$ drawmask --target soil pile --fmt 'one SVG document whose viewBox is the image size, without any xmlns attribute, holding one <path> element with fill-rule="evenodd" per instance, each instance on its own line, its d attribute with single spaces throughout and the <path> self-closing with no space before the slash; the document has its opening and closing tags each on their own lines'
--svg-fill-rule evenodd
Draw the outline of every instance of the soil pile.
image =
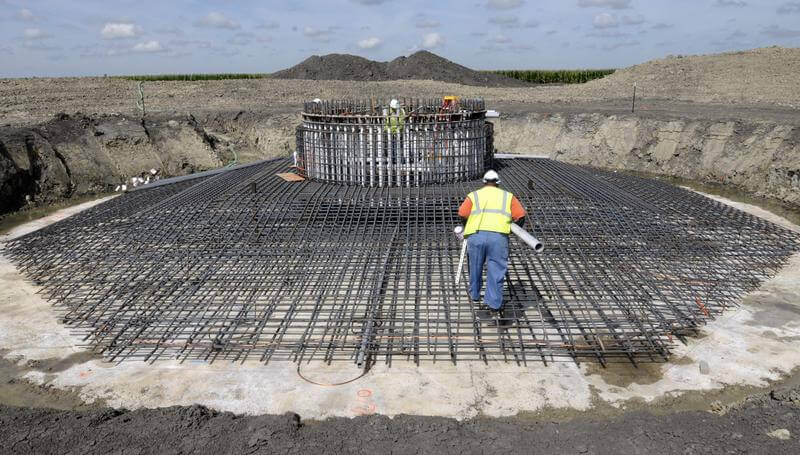
<svg viewBox="0 0 800 455">
<path fill-rule="evenodd" d="M 800 106 L 800 80 L 797 76 L 800 72 L 800 49 L 773 47 L 711 55 L 689 56 L 671 56 L 618 70 L 613 75 L 578 86 L 562 88 L 566 98 L 622 98 L 631 96 L 634 83 L 638 86 L 637 95 L 647 98 L 704 102 L 719 102 L 752 104 L 771 103 L 795 107 Z"/>
<path fill-rule="evenodd" d="M 378 62 L 347 54 L 330 54 L 322 56 L 313 56 L 292 67 L 272 74 L 272 78 L 283 79 L 378 81 L 401 80 L 431 80 L 485 87 L 524 87 L 530 84 L 500 75 L 479 72 L 458 64 L 427 51 L 419 51 L 407 57 L 401 56 L 389 62 Z"/>
<path fill-rule="evenodd" d="M 297 414 L 245 416 L 217 412 L 201 406 L 160 408 L 131 411 L 104 408 L 90 411 L 65 411 L 0 406 L 0 445 L 13 453 L 228 453 L 484 453 L 488 451 L 506 453 L 799 453 L 800 412 L 797 388 L 753 397 L 719 415 L 701 411 L 689 411 L 663 415 L 634 412 L 608 418 L 578 419 L 561 423 L 527 420 L 519 418 L 477 419 L 460 422 L 449 418 L 416 416 L 339 418 L 305 424 Z"/>
<path fill-rule="evenodd" d="M 295 66 L 273 73 L 271 77 L 282 79 L 331 80 L 344 80 L 365 81 L 388 80 L 388 75 L 385 63 L 377 62 L 358 56 L 346 54 L 329 54 L 324 56 L 313 55 Z"/>
</svg>

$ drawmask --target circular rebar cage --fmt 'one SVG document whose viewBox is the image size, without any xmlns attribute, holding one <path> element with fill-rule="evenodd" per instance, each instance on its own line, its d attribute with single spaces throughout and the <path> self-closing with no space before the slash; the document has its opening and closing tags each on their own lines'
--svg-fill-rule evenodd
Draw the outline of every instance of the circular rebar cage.
<svg viewBox="0 0 800 455">
<path fill-rule="evenodd" d="M 399 99 L 400 108 L 391 110 L 388 100 L 336 101 L 314 101 L 305 103 L 302 115 L 302 123 L 297 129 L 296 165 L 299 173 L 306 178 L 335 183 L 373 187 L 405 187 L 472 180 L 481 176 L 491 163 L 493 156 L 493 125 L 485 119 L 485 107 L 482 99 L 459 100 L 449 97 L 442 100 Z"/>
</svg>

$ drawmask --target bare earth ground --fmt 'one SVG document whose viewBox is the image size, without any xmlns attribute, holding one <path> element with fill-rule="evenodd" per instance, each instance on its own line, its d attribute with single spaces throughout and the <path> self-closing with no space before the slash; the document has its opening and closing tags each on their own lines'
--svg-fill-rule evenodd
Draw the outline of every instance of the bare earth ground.
<svg viewBox="0 0 800 455">
<path fill-rule="evenodd" d="M 568 113 L 594 112 L 610 114 L 627 114 L 631 112 L 632 90 L 613 92 L 596 98 L 563 96 L 565 87 L 484 88 L 430 81 L 399 81 L 377 82 L 281 80 L 261 79 L 187 82 L 147 82 L 143 84 L 147 112 L 174 115 L 190 113 L 243 112 L 296 115 L 303 101 L 314 98 L 340 99 L 374 97 L 387 99 L 394 96 L 435 97 L 454 92 L 464 97 L 483 97 L 488 107 L 508 114 L 561 112 Z M 31 125 L 49 120 L 58 113 L 109 114 L 140 115 L 135 103 L 138 96 L 137 84 L 131 81 L 107 78 L 77 78 L 0 80 L 0 126 L 14 126 Z M 739 119 L 800 125 L 797 107 L 775 103 L 696 102 L 684 98 L 657 97 L 639 87 L 637 91 L 636 114 L 643 117 L 718 120 L 734 120 Z M 800 92 L 800 82 L 795 88 Z"/>
<path fill-rule="evenodd" d="M 629 99 L 636 83 L 638 96 L 656 109 L 677 114 L 712 113 L 716 116 L 750 118 L 750 111 L 768 116 L 774 110 L 780 118 L 788 118 L 787 113 L 800 108 L 800 82 L 796 76 L 800 70 L 800 49 L 775 47 L 708 56 L 672 57 L 648 62 L 620 70 L 611 76 L 580 85 L 501 88 L 470 86 L 430 81 L 387 81 L 381 82 L 288 80 L 274 79 L 189 82 L 148 82 L 144 84 L 147 109 L 154 112 L 221 111 L 259 111 L 285 105 L 295 111 L 301 102 L 312 98 L 333 99 L 404 96 L 437 97 L 443 94 L 457 94 L 464 97 L 483 97 L 492 105 L 507 106 L 511 104 L 532 105 L 541 104 L 566 105 L 583 111 L 588 106 L 627 108 Z M 59 112 L 108 113 L 136 113 L 137 82 L 110 78 L 38 78 L 28 79 L 0 80 L 0 124 L 21 125 L 42 122 Z M 697 103 L 711 106 L 693 108 Z"/>
<path fill-rule="evenodd" d="M 510 452 L 539 453 L 800 453 L 800 376 L 795 372 L 762 389 L 726 387 L 724 404 L 715 403 L 715 393 L 697 391 L 690 406 L 656 407 L 646 402 L 630 411 L 525 415 L 503 418 L 480 417 L 461 421 L 442 417 L 401 416 L 374 416 L 307 421 L 294 414 L 247 416 L 216 412 L 200 406 L 127 410 L 107 408 L 101 400 L 86 404 L 78 392 L 31 383 L 22 377 L 33 370 L 42 373 L 46 385 L 59 373 L 88 360 L 79 356 L 49 361 L 36 361 L 23 367 L 0 352 L 0 453 L 272 453 L 392 452 L 459 453 Z M 347 98 L 407 96 L 424 97 L 451 94 L 481 97 L 505 116 L 525 123 L 529 115 L 554 113 L 622 115 L 629 113 L 633 83 L 637 83 L 637 117 L 658 120 L 742 120 L 800 127 L 800 80 L 800 49 L 770 48 L 722 55 L 663 59 L 621 70 L 611 77 L 577 87 L 483 88 L 428 81 L 351 82 L 343 81 L 264 80 L 185 82 L 149 82 L 144 84 L 147 112 L 167 119 L 202 114 L 211 117 L 246 112 L 251 116 L 281 117 L 280 128 L 295 123 L 300 102 L 313 98 Z M 107 78 L 0 80 L 0 128 L 35 125 L 49 120 L 58 113 L 117 114 L 138 118 L 136 82 Z M 648 382 L 647 370 L 628 371 L 618 386 L 625 389 Z M 615 371 L 594 372 L 616 384 Z M 211 155 L 210 165 L 224 164 L 228 157 Z"/>
<path fill-rule="evenodd" d="M 797 435 L 800 430 L 800 395 L 796 389 L 755 396 L 723 415 L 695 411 L 656 416 L 645 412 L 636 412 L 609 419 L 577 419 L 563 423 L 512 418 L 492 419 L 481 418 L 463 422 L 437 417 L 399 416 L 392 419 L 382 416 L 328 419 L 322 422 L 304 422 L 296 414 L 253 416 L 246 417 L 216 412 L 200 406 L 145 409 L 134 411 L 103 409 L 82 412 L 0 407 L 0 440 L 7 449 L 20 453 L 363 453 L 578 453 L 585 454 L 655 453 L 713 454 L 746 453 L 792 454 L 800 451 Z"/>
<path fill-rule="evenodd" d="M 796 370 L 762 388 L 731 386 L 718 390 L 684 391 L 652 402 L 630 403 L 620 409 L 598 400 L 589 411 L 554 409 L 494 419 L 483 415 L 465 421 L 439 417 L 398 415 L 393 418 L 375 415 L 355 418 L 302 419 L 294 414 L 249 416 L 214 411 L 199 405 L 152 409 L 148 406 L 131 411 L 108 408 L 102 399 L 86 404 L 80 387 L 62 388 L 54 384 L 75 368 L 82 372 L 94 357 L 86 351 L 63 357 L 27 359 L 0 350 L 0 379 L 0 444 L 15 453 L 329 453 L 333 452 L 462 453 L 484 453 L 488 451 L 527 453 L 797 453 L 800 404 L 800 376 Z M 660 365 L 625 368 L 588 368 L 585 379 L 600 377 L 618 390 L 647 390 L 649 384 L 660 381 Z M 486 389 L 498 399 L 526 400 L 531 393 L 569 394 L 562 389 L 533 390 L 528 387 L 514 387 L 515 375 L 509 374 L 510 384 L 493 383 Z M 756 308 L 770 316 L 756 324 L 780 324 L 797 319 L 797 306 L 786 300 L 778 313 L 769 310 L 771 298 L 757 299 Z M 722 377 L 733 368 L 742 368 L 742 375 L 755 370 L 727 353 L 712 349 L 716 356 L 710 359 L 713 377 Z M 760 356 L 769 351 L 772 363 L 778 368 L 775 340 L 753 345 L 745 356 Z M 32 335 L 41 342 L 27 344 L 23 349 L 42 349 L 41 340 L 59 336 L 57 330 Z M 137 391 L 144 371 L 122 373 Z M 693 370 L 678 357 L 668 371 Z M 222 386 L 216 393 L 227 397 L 235 392 Z M 124 365 L 106 365 L 105 370 L 125 371 Z M 43 376 L 41 386 L 30 380 L 32 373 Z M 159 381 L 179 381 L 163 372 Z M 721 332 L 718 327 L 706 336 L 706 342 Z M 36 221 L 24 230 L 40 227 L 47 221 Z M 142 398 L 158 392 L 141 389 Z M 695 356 L 701 352 L 694 346 L 688 351 Z M 258 374 L 267 374 L 268 366 L 262 366 Z M 773 220 L 767 212 L 755 214 Z M 714 344 L 730 342 L 725 336 Z M 530 366 L 534 370 L 557 368 Z M 241 365 L 230 365 L 226 368 L 240 369 Z M 6 328 L 0 338 L 10 336 Z M 772 328 L 771 332 L 782 333 L 782 329 Z M 150 373 L 157 369 L 143 365 Z M 48 348 L 55 353 L 61 347 Z"/>
</svg>

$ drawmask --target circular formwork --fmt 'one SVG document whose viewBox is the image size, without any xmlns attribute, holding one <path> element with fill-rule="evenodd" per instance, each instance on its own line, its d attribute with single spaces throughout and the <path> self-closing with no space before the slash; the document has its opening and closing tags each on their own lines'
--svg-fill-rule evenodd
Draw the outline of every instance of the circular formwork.
<svg viewBox="0 0 800 455">
<path fill-rule="evenodd" d="M 300 174 L 306 178 L 333 183 L 371 187 L 407 187 L 431 184 L 467 181 L 480 177 L 488 167 L 493 157 L 493 125 L 485 119 L 485 105 L 482 99 L 444 100 L 401 99 L 399 114 L 390 110 L 388 100 L 372 100 L 354 101 L 319 101 L 305 102 L 302 114 L 302 123 L 297 129 L 296 165 Z"/>
</svg>

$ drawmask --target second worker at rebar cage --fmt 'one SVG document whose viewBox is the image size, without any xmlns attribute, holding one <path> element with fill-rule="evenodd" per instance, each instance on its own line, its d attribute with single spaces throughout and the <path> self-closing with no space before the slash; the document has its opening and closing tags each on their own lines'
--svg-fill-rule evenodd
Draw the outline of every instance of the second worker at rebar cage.
<svg viewBox="0 0 800 455">
<path fill-rule="evenodd" d="M 495 325 L 505 318 L 503 311 L 503 290 L 505 277 L 507 272 L 509 236 L 512 221 L 522 226 L 526 214 L 525 210 L 517 198 L 509 192 L 499 188 L 500 180 L 499 175 L 493 170 L 488 170 L 484 176 L 482 188 L 469 194 L 459 208 L 459 216 L 467 220 L 463 233 L 467 240 L 467 247 L 469 262 L 469 292 L 472 302 L 479 303 L 482 286 L 482 278 L 484 263 L 487 267 L 487 280 L 484 301 L 485 307 L 478 311 L 478 316 Z"/>
<path fill-rule="evenodd" d="M 386 114 L 385 129 L 390 135 L 390 140 L 387 141 L 388 151 L 388 160 L 397 166 L 402 160 L 402 134 L 405 123 L 406 112 L 397 99 L 392 99 L 388 110 Z"/>
</svg>

